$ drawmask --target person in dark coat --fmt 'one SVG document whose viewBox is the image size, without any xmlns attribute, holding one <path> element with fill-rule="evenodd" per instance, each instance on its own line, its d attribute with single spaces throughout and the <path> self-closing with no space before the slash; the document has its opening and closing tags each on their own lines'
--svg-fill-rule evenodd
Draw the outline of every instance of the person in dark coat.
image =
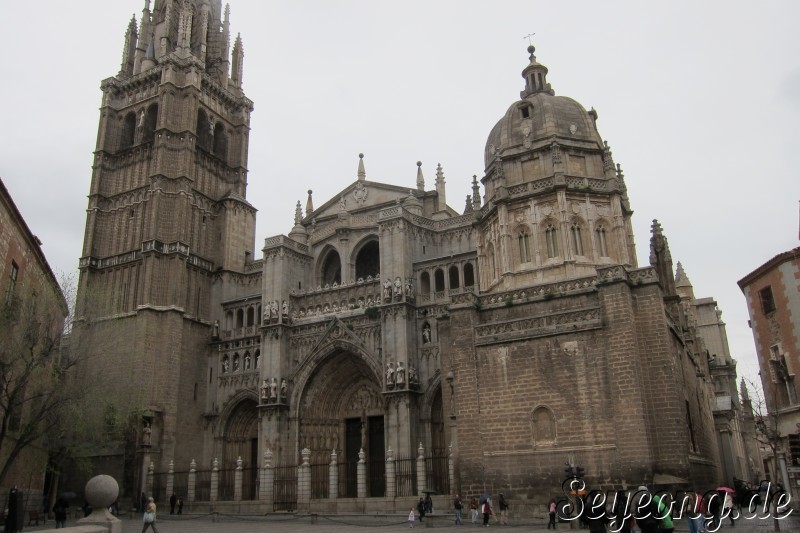
<svg viewBox="0 0 800 533">
<path fill-rule="evenodd" d="M 68 510 L 69 505 L 66 499 L 60 496 L 55 503 L 52 511 L 54 515 L 56 523 L 56 529 L 66 527 L 65 523 L 67 518 Z"/>
<path fill-rule="evenodd" d="M 509 506 L 504 496 L 504 494 L 500 493 L 498 502 L 500 511 L 501 525 L 508 525 L 508 512 Z"/>
<path fill-rule="evenodd" d="M 140 501 L 139 512 L 144 513 L 148 501 L 145 492 L 142 492 L 140 497 Z"/>
<path fill-rule="evenodd" d="M 22 530 L 23 516 L 22 517 L 23 510 L 20 505 L 21 495 L 15 485 L 10 491 L 7 504 L 7 512 L 4 531 L 6 533 L 15 533 Z"/>
<path fill-rule="evenodd" d="M 417 506 L 417 510 L 419 514 L 420 521 L 422 522 L 424 517 L 426 513 L 426 506 L 422 496 L 421 498 L 420 496 Z"/>
<path fill-rule="evenodd" d="M 584 501 L 584 508 L 589 531 L 591 533 L 607 533 L 606 524 L 608 521 L 605 508 L 592 501 L 590 495 L 587 495 Z"/>
<path fill-rule="evenodd" d="M 173 515 L 175 514 L 175 508 L 178 500 L 177 496 L 175 492 L 173 492 L 169 500 L 170 508 L 170 514 Z"/>
<path fill-rule="evenodd" d="M 180 515 L 182 514 L 183 502 L 183 498 L 181 497 L 178 498 L 177 507 L 177 514 Z"/>
</svg>

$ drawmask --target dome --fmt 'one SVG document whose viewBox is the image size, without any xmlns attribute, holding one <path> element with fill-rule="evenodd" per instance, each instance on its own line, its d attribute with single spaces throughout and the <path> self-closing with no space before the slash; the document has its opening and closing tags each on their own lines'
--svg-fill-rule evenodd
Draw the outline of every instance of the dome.
<svg viewBox="0 0 800 533">
<path fill-rule="evenodd" d="M 581 144 L 590 143 L 592 147 L 603 148 L 603 142 L 595 127 L 596 114 L 593 110 L 587 112 L 581 104 L 571 98 L 555 95 L 546 81 L 547 68 L 536 62 L 532 45 L 529 49 L 531 61 L 522 74 L 526 81 L 526 88 L 521 94 L 522 99 L 511 105 L 505 114 L 492 129 L 487 140 L 485 150 L 485 164 L 487 168 L 496 157 L 511 149 L 515 151 L 526 149 L 542 141 L 550 142 L 555 137 L 561 140 L 573 140 Z"/>
</svg>

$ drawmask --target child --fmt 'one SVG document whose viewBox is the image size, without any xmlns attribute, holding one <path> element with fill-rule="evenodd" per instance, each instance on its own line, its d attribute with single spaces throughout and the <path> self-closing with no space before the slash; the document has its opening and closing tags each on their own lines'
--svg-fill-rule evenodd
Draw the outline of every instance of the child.
<svg viewBox="0 0 800 533">
<path fill-rule="evenodd" d="M 412 507 L 409 514 L 408 519 L 409 527 L 412 528 L 414 527 L 414 524 L 416 517 L 414 508 Z"/>
</svg>

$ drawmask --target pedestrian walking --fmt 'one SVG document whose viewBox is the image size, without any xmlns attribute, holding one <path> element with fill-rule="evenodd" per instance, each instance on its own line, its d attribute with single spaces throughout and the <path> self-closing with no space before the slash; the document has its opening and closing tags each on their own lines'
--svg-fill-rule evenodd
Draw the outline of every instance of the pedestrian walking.
<svg viewBox="0 0 800 533">
<path fill-rule="evenodd" d="M 459 494 L 457 494 L 454 500 L 455 520 L 455 525 L 463 525 L 462 516 L 462 510 L 463 506 L 462 501 Z"/>
<path fill-rule="evenodd" d="M 474 496 L 470 499 L 469 506 L 471 513 L 471 520 L 472 524 L 477 523 L 479 512 L 479 506 L 477 497 Z"/>
<path fill-rule="evenodd" d="M 549 521 L 547 527 L 549 530 L 552 525 L 552 529 L 557 529 L 555 520 L 556 516 L 556 502 L 554 498 L 551 498 L 547 506 L 548 511 L 549 515 Z"/>
<path fill-rule="evenodd" d="M 499 496 L 500 522 L 503 525 L 508 525 L 508 514 L 509 506 L 505 498 L 503 493 L 500 493 Z"/>
<path fill-rule="evenodd" d="M 635 517 L 636 523 L 641 533 L 658 533 L 658 519 L 657 521 L 658 510 L 649 491 L 646 486 L 639 486 L 636 495 L 634 507 Z"/>
<path fill-rule="evenodd" d="M 657 494 L 653 496 L 653 501 L 656 503 L 658 512 L 657 517 L 659 521 L 658 528 L 658 533 L 672 533 L 674 530 L 670 509 L 663 501 L 663 497 Z"/>
<path fill-rule="evenodd" d="M 151 526 L 154 533 L 159 533 L 156 524 L 156 512 L 157 508 L 155 503 L 153 497 L 149 497 L 145 509 L 143 516 L 143 524 L 142 533 L 144 533 Z"/>
<path fill-rule="evenodd" d="M 178 498 L 177 507 L 177 514 L 180 515 L 182 514 L 183 502 L 183 498 L 181 497 Z"/>
<path fill-rule="evenodd" d="M 56 524 L 56 529 L 62 528 L 66 528 L 66 522 L 68 510 L 68 503 L 63 496 L 58 498 L 54 505 L 52 511 L 54 515 Z"/>
<path fill-rule="evenodd" d="M 482 505 L 483 521 L 483 526 L 488 528 L 491 514 L 492 514 L 492 508 L 491 503 L 489 498 L 487 498 Z"/>
<path fill-rule="evenodd" d="M 425 503 L 422 497 L 420 497 L 418 502 L 417 505 L 417 510 L 419 514 L 419 518 L 422 523 L 423 520 L 426 512 L 426 508 Z"/>
<path fill-rule="evenodd" d="M 414 523 L 416 519 L 415 511 L 413 507 L 412 507 L 408 516 L 407 522 L 409 523 L 409 527 L 412 528 L 414 527 Z"/>
<path fill-rule="evenodd" d="M 426 514 L 433 514 L 433 502 L 430 493 L 428 493 L 425 498 L 425 502 Z"/>
<path fill-rule="evenodd" d="M 178 498 L 175 492 L 173 492 L 169 499 L 170 509 L 170 515 L 174 515 L 175 514 L 175 510 L 177 503 Z"/>
</svg>

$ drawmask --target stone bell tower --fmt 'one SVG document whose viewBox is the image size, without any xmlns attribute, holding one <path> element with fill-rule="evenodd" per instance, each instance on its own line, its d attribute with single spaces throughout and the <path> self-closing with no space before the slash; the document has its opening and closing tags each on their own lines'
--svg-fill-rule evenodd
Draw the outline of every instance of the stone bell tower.
<svg viewBox="0 0 800 533">
<path fill-rule="evenodd" d="M 205 391 L 211 377 L 206 376 L 208 344 L 212 334 L 211 307 L 228 278 L 244 271 L 253 258 L 256 210 L 246 201 L 249 125 L 253 104 L 242 91 L 244 53 L 241 38 L 237 36 L 230 51 L 230 9 L 218 0 L 156 0 L 153 5 L 147 0 L 138 27 L 134 16 L 126 30 L 119 73 L 101 82 L 102 100 L 80 268 L 75 336 L 76 348 L 87 354 L 91 366 L 84 371 L 99 378 L 101 404 L 116 403 L 119 409 L 143 409 L 149 447 L 138 436 L 139 463 L 153 461 L 157 470 L 167 468 L 163 461 L 187 464 L 194 457 L 201 458 Z"/>
</svg>

